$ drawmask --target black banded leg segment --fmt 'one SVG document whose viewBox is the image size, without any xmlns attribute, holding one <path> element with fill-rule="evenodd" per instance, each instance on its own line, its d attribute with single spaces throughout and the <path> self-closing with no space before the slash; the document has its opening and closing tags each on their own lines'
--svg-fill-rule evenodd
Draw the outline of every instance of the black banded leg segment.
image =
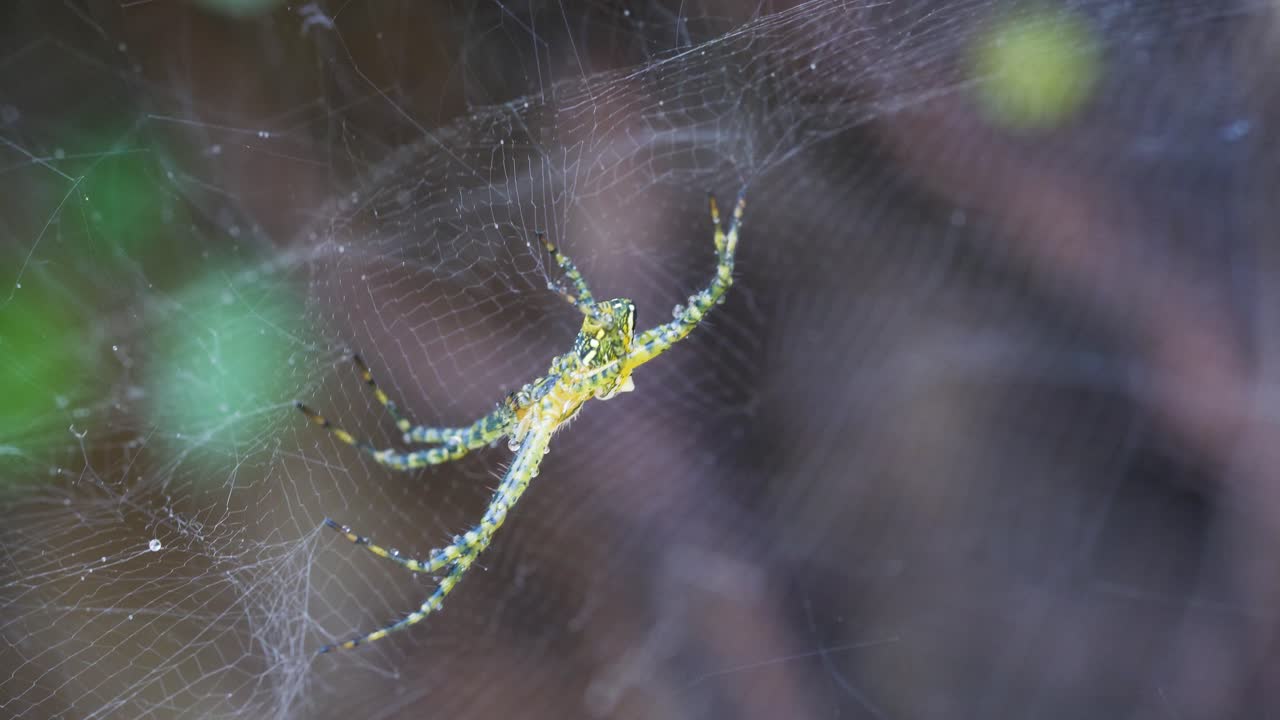
<svg viewBox="0 0 1280 720">
<path fill-rule="evenodd" d="M 338 532 L 355 545 L 362 547 L 376 556 L 390 560 L 416 573 L 425 573 L 436 572 L 448 566 L 450 562 L 442 552 L 435 552 L 430 560 L 422 561 L 401 556 L 398 551 L 385 549 L 368 538 L 355 533 L 350 527 L 342 525 L 329 518 L 324 518 L 324 525 Z"/>
<path fill-rule="evenodd" d="M 411 470 L 456 460 L 466 455 L 472 448 L 460 443 L 452 442 L 425 450 L 410 452 L 401 452 L 390 449 L 377 449 L 366 441 L 356 439 L 348 432 L 333 425 L 329 420 L 301 402 L 296 402 L 295 406 L 313 423 L 329 431 L 335 438 L 368 454 L 378 463 L 397 470 Z"/>
<path fill-rule="evenodd" d="M 296 400 L 295 407 L 314 424 L 326 430 L 341 442 L 376 455 L 378 451 L 365 441 L 357 440 L 349 433 L 342 429 L 335 426 L 326 418 L 313 409 L 301 402 Z"/>
<path fill-rule="evenodd" d="M 584 278 L 571 259 L 560 251 L 554 244 L 549 241 L 544 232 L 538 232 L 537 237 L 573 285 L 576 296 L 562 288 L 556 287 L 556 291 L 566 298 L 569 302 L 585 312 L 591 306 L 595 303 L 594 298 L 586 283 Z"/>
<path fill-rule="evenodd" d="M 384 406 L 393 419 L 398 429 L 403 433 L 407 433 L 415 425 L 410 418 L 402 413 L 397 404 L 389 398 L 386 394 L 376 383 L 368 366 L 359 354 L 352 354 L 352 359 L 363 381 L 371 388 L 380 404 Z"/>
</svg>

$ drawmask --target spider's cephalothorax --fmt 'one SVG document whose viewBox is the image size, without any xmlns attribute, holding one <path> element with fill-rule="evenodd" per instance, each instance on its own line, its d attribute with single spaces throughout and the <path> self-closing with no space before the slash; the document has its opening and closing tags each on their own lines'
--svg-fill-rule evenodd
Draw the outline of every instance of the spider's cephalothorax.
<svg viewBox="0 0 1280 720">
<path fill-rule="evenodd" d="M 509 395 L 494 411 L 464 427 L 416 426 L 376 384 L 367 366 L 357 354 L 353 359 L 362 377 L 395 421 L 406 442 L 428 444 L 429 448 L 408 452 L 376 448 L 338 428 L 302 403 L 296 405 L 311 421 L 330 431 L 334 437 L 369 454 L 376 462 L 395 469 L 406 470 L 448 462 L 504 438 L 516 454 L 479 523 L 444 548 L 433 550 L 425 561 L 406 558 L 327 518 L 324 523 L 342 533 L 348 540 L 415 572 L 444 573 L 434 593 L 413 613 L 375 632 L 335 645 L 324 646 L 319 652 L 352 648 L 417 623 L 443 606 L 443 601 L 490 542 L 537 472 L 552 435 L 577 414 L 583 404 L 592 398 L 605 399 L 633 390 L 632 371 L 670 348 L 695 328 L 731 287 L 735 252 L 745 201 L 740 194 L 727 232 L 723 227 L 714 195 L 709 201 L 715 232 L 716 272 L 707 287 L 688 298 L 688 304 L 676 306 L 674 320 L 636 335 L 635 328 L 636 306 L 627 298 L 597 302 L 573 262 L 540 234 L 543 244 L 571 283 L 573 291 L 552 285 L 583 314 L 584 320 L 571 351 L 555 358 L 545 375 Z"/>
<path fill-rule="evenodd" d="M 577 360 L 579 372 L 598 385 L 593 395 L 600 399 L 609 399 L 619 392 L 627 392 L 634 388 L 631 379 L 631 367 L 624 362 L 631 353 L 635 327 L 636 309 L 634 303 L 627 299 L 616 299 L 601 303 L 596 303 L 586 312 L 583 324 L 575 341 L 573 352 L 568 356 Z"/>
</svg>

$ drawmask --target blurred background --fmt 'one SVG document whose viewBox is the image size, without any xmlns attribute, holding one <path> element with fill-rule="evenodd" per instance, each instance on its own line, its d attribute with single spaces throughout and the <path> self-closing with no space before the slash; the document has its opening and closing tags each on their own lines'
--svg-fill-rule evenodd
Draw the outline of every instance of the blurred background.
<svg viewBox="0 0 1280 720">
<path fill-rule="evenodd" d="M 730 0 L 494 1 L 18 0 L 0 8 L 0 710 L 2 718 L 1261 718 L 1277 716 L 1280 625 L 1280 443 L 1274 441 L 1278 324 L 1276 6 L 1262 0 L 1035 0 L 735 2 Z M 486 412 L 571 346 L 579 316 L 546 286 L 560 275 L 534 238 L 541 229 L 575 259 L 598 297 L 633 297 L 642 328 L 664 322 L 714 271 L 706 192 L 748 199 L 733 291 L 686 342 L 636 373 L 637 392 L 591 405 L 556 438 L 529 493 L 438 616 L 359 650 L 316 657 L 319 646 L 370 631 L 419 607 L 434 585 L 353 546 L 320 524 L 327 516 L 417 558 L 477 522 L 511 457 L 504 445 L 434 469 L 393 473 L 306 422 L 292 406 L 302 399 L 362 439 L 400 448 L 399 434 L 349 362 L 360 351 L 387 392 L 420 423 L 458 426 Z"/>
</svg>

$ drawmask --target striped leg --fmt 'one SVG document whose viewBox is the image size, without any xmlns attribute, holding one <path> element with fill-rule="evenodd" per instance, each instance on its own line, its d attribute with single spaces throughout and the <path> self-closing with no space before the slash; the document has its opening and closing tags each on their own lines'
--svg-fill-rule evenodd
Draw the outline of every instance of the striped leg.
<svg viewBox="0 0 1280 720">
<path fill-rule="evenodd" d="M 385 626 L 374 632 L 336 644 L 322 646 L 316 654 L 323 654 L 336 650 L 349 650 L 361 645 L 381 639 L 392 633 L 406 628 L 420 622 L 432 613 L 442 609 L 444 599 L 460 579 L 465 572 L 459 565 L 454 565 L 446 576 L 442 578 L 437 588 L 427 600 L 423 602 L 419 609 L 399 620 Z"/>
<path fill-rule="evenodd" d="M 731 222 L 727 231 L 722 227 L 720 212 L 714 195 L 709 195 L 709 207 L 714 226 L 714 243 L 717 255 L 716 272 L 708 286 L 689 298 L 688 305 L 681 308 L 673 321 L 653 328 L 637 336 L 633 342 L 633 350 L 627 361 L 632 366 L 642 364 L 663 353 L 689 334 L 715 305 L 722 301 L 724 295 L 732 284 L 736 248 L 745 204 L 745 196 L 740 194 L 735 205 Z"/>
<path fill-rule="evenodd" d="M 329 431 L 335 438 L 368 454 L 378 463 L 397 470 L 411 470 L 453 461 L 465 456 L 473 447 L 468 446 L 460 437 L 455 436 L 445 444 L 427 449 L 409 452 L 400 452 L 393 449 L 377 449 L 366 441 L 356 439 L 348 432 L 335 426 L 325 417 L 301 402 L 296 402 L 295 406 L 313 423 Z M 505 412 L 505 408 L 499 408 L 494 414 Z M 496 426 L 501 424 L 497 419 L 491 422 Z M 503 431 L 498 437 L 505 433 L 505 425 Z M 483 443 L 475 447 L 482 447 Z"/>
<path fill-rule="evenodd" d="M 576 292 L 576 296 L 564 289 L 557 286 L 552 287 L 571 303 L 584 312 L 594 304 L 594 298 L 583 277 L 570 258 L 562 253 L 558 248 L 547 239 L 544 233 L 540 232 L 536 235 L 555 260 L 567 278 L 571 281 Z"/>
<path fill-rule="evenodd" d="M 360 355 L 356 353 L 351 357 L 362 379 L 373 391 L 377 400 L 385 407 L 395 422 L 398 429 L 404 434 L 403 438 L 406 443 L 442 444 L 465 433 L 468 428 L 457 428 L 435 427 L 417 425 L 406 415 L 399 408 L 376 383 L 369 368 Z"/>
<path fill-rule="evenodd" d="M 447 547 L 433 552 L 428 563 L 411 566 L 382 548 L 377 548 L 380 556 L 387 557 L 412 569 L 421 568 L 425 571 L 448 567 L 450 571 L 440 582 L 433 594 L 415 611 L 403 618 L 376 631 L 335 645 L 327 645 L 318 650 L 321 654 L 336 650 L 350 649 L 369 642 L 375 641 L 420 622 L 429 615 L 442 609 L 444 600 L 491 542 L 493 537 L 531 482 L 544 455 L 554 428 L 537 428 L 525 438 L 518 453 L 496 491 L 481 522 L 469 531 L 456 537 L 454 543 Z M 340 529 L 354 542 L 363 541 L 366 548 L 376 548 L 364 539 Z"/>
<path fill-rule="evenodd" d="M 406 433 L 405 440 L 411 443 L 453 443 L 462 445 L 471 450 L 480 449 L 500 439 L 509 432 L 514 416 L 511 406 L 504 402 L 493 411 L 477 420 L 469 426 L 457 428 L 434 428 L 423 426 L 413 427 Z"/>
<path fill-rule="evenodd" d="M 351 357 L 362 379 L 373 391 L 377 400 L 385 407 L 395 422 L 398 429 L 403 433 L 408 433 L 415 425 L 407 416 L 403 415 L 395 402 L 391 400 L 375 381 L 369 368 L 360 355 L 356 353 Z"/>
<path fill-rule="evenodd" d="M 436 572 L 450 565 L 452 561 L 440 550 L 433 552 L 428 560 L 422 561 L 401 556 L 398 550 L 388 550 L 374 543 L 368 538 L 354 533 L 350 527 L 342 525 L 331 519 L 325 517 L 324 524 L 340 533 L 349 541 L 364 548 L 375 555 L 395 562 L 414 572 L 421 573 Z"/>
</svg>

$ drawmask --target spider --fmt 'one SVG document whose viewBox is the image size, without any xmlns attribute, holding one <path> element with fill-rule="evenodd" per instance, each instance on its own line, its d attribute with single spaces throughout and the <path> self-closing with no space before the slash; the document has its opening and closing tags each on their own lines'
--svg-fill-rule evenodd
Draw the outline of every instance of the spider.
<svg viewBox="0 0 1280 720">
<path fill-rule="evenodd" d="M 433 550 L 424 561 L 403 557 L 398 551 L 386 549 L 328 518 L 323 521 L 351 542 L 417 573 L 443 573 L 434 592 L 416 611 L 373 632 L 319 650 L 320 654 L 376 641 L 419 622 L 442 609 L 442 603 L 489 544 L 538 471 L 552 435 L 572 419 L 590 398 L 607 400 L 634 389 L 632 372 L 684 339 L 722 299 L 732 283 L 734 258 L 745 201 L 740 193 L 727 232 L 722 225 L 715 195 L 708 197 L 718 264 L 709 285 L 689 298 L 687 306 L 676 305 L 672 321 L 635 335 L 636 307 L 629 298 L 597 302 L 573 262 L 541 233 L 536 235 L 573 286 L 573 292 L 554 284 L 549 285 L 585 316 L 571 351 L 553 359 L 546 375 L 509 394 L 493 411 L 464 427 L 432 427 L 415 425 L 377 385 L 367 365 L 357 353 L 352 357 L 357 370 L 403 434 L 403 441 L 433 446 L 410 452 L 376 448 L 339 428 L 300 401 L 294 404 L 309 420 L 330 432 L 335 438 L 370 455 L 376 462 L 397 470 L 409 470 L 449 462 L 506 437 L 514 457 L 479 523 L 443 548 Z"/>
</svg>

